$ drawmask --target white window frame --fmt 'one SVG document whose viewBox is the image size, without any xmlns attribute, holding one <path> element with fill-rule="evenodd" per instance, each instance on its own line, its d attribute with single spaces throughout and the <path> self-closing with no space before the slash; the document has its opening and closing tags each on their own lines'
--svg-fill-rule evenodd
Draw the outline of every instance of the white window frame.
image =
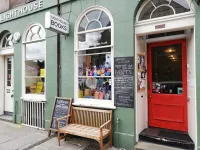
<svg viewBox="0 0 200 150">
<path fill-rule="evenodd" d="M 116 108 L 114 104 L 114 23 L 113 18 L 110 12 L 105 8 L 101 6 L 94 6 L 90 7 L 84 11 L 83 12 L 77 20 L 75 25 L 74 34 L 75 39 L 74 40 L 74 62 L 75 73 L 74 76 L 74 101 L 73 105 L 82 106 L 92 107 L 97 108 L 103 108 L 114 109 Z M 95 49 L 101 49 L 106 48 L 109 47 L 111 48 L 111 67 L 112 71 L 111 76 L 111 88 L 112 96 L 111 100 L 101 100 L 82 98 L 78 98 L 78 77 L 81 77 L 79 76 L 78 75 L 78 52 L 86 50 Z M 78 35 L 80 34 L 93 32 L 98 31 L 104 30 L 107 29 L 111 29 L 111 45 L 92 48 L 79 49 L 78 46 Z M 82 31 L 79 32 L 78 30 L 82 19 L 84 18 L 86 14 L 95 10 L 99 10 L 105 12 L 108 16 L 110 20 L 112 26 L 100 28 L 92 30 Z"/>
<path fill-rule="evenodd" d="M 1 47 L 0 51 L 0 55 L 13 55 L 14 53 L 14 45 L 13 47 L 14 44 L 12 40 L 13 40 L 12 34 L 8 31 L 6 31 L 3 35 L 0 43 L 0 47 Z M 5 38 L 7 42 L 12 42 L 12 46 L 3 47 L 3 42 Z M 7 35 L 9 35 L 10 33 L 10 36 L 8 36 L 12 39 L 7 39 Z"/>
<path fill-rule="evenodd" d="M 190 11 L 182 13 L 166 16 L 154 18 L 143 20 L 139 21 L 139 18 L 141 13 L 144 8 L 151 0 L 147 0 L 144 2 L 143 3 L 137 13 L 136 18 L 136 26 L 147 25 L 145 24 L 154 23 L 159 23 L 160 21 L 164 21 L 165 19 L 165 21 L 173 19 L 178 19 L 182 18 L 193 17 L 195 13 L 195 8 L 193 4 L 189 4 L 192 2 L 189 0 L 185 0 L 188 4 L 190 7 Z M 155 11 L 158 8 L 162 6 L 167 6 L 171 8 L 173 8 L 168 5 L 164 4 L 163 5 L 157 6 L 158 7 L 154 9 L 151 13 Z M 174 11 L 174 8 L 173 9 Z"/>
<path fill-rule="evenodd" d="M 22 95 L 21 99 L 31 101 L 46 101 L 46 68 L 47 70 L 46 65 L 46 33 L 44 28 L 41 24 L 37 23 L 35 23 L 28 26 L 28 27 L 25 31 L 23 35 L 22 42 Z M 29 44 L 34 43 L 37 42 L 44 42 L 44 52 L 45 50 L 44 54 L 45 68 L 45 75 L 44 80 L 45 78 L 44 89 L 44 93 L 43 95 L 39 94 L 26 94 L 25 87 L 25 58 L 26 44 Z M 29 31 L 33 26 L 39 26 L 43 32 L 44 34 L 44 38 L 39 40 L 27 41 L 26 40 L 27 35 Z"/>
</svg>

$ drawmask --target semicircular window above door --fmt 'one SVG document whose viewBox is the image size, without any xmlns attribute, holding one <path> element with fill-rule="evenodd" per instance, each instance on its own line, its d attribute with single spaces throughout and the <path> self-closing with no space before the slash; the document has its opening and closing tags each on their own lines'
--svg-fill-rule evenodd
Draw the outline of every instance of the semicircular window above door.
<svg viewBox="0 0 200 150">
<path fill-rule="evenodd" d="M 138 21 L 146 20 L 151 19 L 162 17 L 173 15 L 189 12 L 192 10 L 191 7 L 187 1 L 188 0 L 149 0 L 143 8 L 139 16 Z"/>
</svg>

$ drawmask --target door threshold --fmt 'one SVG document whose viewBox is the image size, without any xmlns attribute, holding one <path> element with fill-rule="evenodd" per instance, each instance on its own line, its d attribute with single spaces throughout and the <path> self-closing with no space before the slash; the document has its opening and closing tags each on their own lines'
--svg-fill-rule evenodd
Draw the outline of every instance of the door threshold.
<svg viewBox="0 0 200 150">
<path fill-rule="evenodd" d="M 0 115 L 0 120 L 3 121 L 9 122 L 13 123 L 13 116 L 9 115 L 5 115 L 4 113 L 4 115 Z"/>
<path fill-rule="evenodd" d="M 144 141 L 153 143 L 158 144 L 175 147 L 184 149 L 188 149 L 193 150 L 195 146 L 194 143 L 188 134 L 189 133 L 178 131 L 165 129 L 157 128 L 149 127 L 151 128 L 144 129 L 139 135 L 139 139 L 140 141 Z"/>
</svg>

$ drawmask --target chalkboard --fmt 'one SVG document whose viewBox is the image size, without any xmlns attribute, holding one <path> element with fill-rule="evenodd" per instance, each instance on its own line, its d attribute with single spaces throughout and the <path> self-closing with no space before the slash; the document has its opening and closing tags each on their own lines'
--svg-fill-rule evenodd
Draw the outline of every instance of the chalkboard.
<svg viewBox="0 0 200 150">
<path fill-rule="evenodd" d="M 133 86 L 134 72 L 134 58 L 132 57 L 116 57 L 114 60 L 114 87 L 115 105 L 118 107 L 134 108 L 134 90 Z"/>
<path fill-rule="evenodd" d="M 55 100 L 53 107 L 53 112 L 52 114 L 50 128 L 49 135 L 50 137 L 51 131 L 51 130 L 56 131 L 57 131 L 58 127 L 57 126 L 57 119 L 65 116 L 69 115 L 71 106 L 71 103 L 72 99 L 70 98 L 66 98 L 56 97 Z M 69 119 L 63 119 L 65 120 L 61 120 L 60 123 L 60 127 L 61 127 L 65 126 L 68 120 Z"/>
</svg>

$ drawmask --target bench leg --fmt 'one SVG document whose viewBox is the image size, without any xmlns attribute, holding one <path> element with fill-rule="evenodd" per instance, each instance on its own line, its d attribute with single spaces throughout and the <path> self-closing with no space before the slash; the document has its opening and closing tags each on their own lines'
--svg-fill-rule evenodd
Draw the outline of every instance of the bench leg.
<svg viewBox="0 0 200 150">
<path fill-rule="evenodd" d="M 110 134 L 110 148 L 112 148 L 112 131 Z"/>
<path fill-rule="evenodd" d="M 67 134 L 64 134 L 64 138 L 66 142 L 67 138 L 67 136 L 66 138 Z"/>
<path fill-rule="evenodd" d="M 58 133 L 58 144 L 60 147 L 60 132 L 56 132 Z"/>
<path fill-rule="evenodd" d="M 104 150 L 103 141 L 103 139 L 101 139 L 100 142 L 100 150 Z"/>
</svg>

